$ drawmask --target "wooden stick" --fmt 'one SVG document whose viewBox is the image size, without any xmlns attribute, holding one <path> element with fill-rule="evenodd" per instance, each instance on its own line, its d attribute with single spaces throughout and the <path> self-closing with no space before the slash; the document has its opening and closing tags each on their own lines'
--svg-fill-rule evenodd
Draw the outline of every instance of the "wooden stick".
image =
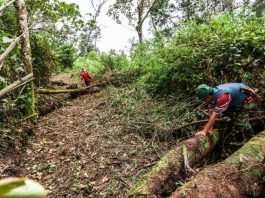
<svg viewBox="0 0 265 198">
<path fill-rule="evenodd" d="M 194 125 L 198 124 L 202 124 L 208 122 L 208 119 L 204 119 L 206 120 L 201 120 L 189 123 L 185 125 L 175 128 L 170 129 L 169 131 L 172 132 L 178 131 L 184 128 Z M 218 119 L 216 120 L 217 122 L 228 121 L 226 119 Z"/>
<path fill-rule="evenodd" d="M 172 132 L 178 131 L 184 128 L 194 125 L 198 124 L 202 124 L 208 122 L 208 119 L 204 119 L 206 120 L 201 120 L 186 124 L 186 125 L 181 126 L 177 128 L 170 129 L 169 131 Z M 265 119 L 265 116 L 261 116 L 263 117 L 258 117 L 250 118 L 249 121 L 253 121 Z M 222 119 L 217 119 L 216 122 L 230 122 L 230 120 L 224 118 Z"/>
<path fill-rule="evenodd" d="M 35 113 L 25 118 L 19 120 L 22 122 L 30 119 L 34 117 L 40 115 L 37 113 Z"/>
<path fill-rule="evenodd" d="M 9 46 L 5 51 L 0 57 L 0 66 L 1 64 L 0 69 L 1 71 L 2 65 L 3 63 L 5 58 L 9 55 L 12 50 L 13 50 L 20 40 L 20 39 L 23 35 L 29 31 L 29 29 L 34 25 L 32 24 L 29 28 L 18 37 L 16 38 L 15 39 Z"/>
<path fill-rule="evenodd" d="M 24 77 L 20 79 L 5 87 L 4 89 L 0 90 L 0 98 L 4 96 L 8 93 L 21 86 L 33 80 L 33 73 L 31 73 L 29 74 Z"/>
<path fill-rule="evenodd" d="M 0 6 L 0 14 L 1 16 L 1 12 L 13 3 L 15 2 L 15 0 L 11 0 L 11 1 L 4 3 Z"/>
<path fill-rule="evenodd" d="M 0 57 L 0 64 L 4 64 L 3 63 L 4 60 L 15 47 L 18 43 L 21 37 L 22 36 L 20 36 L 16 38 L 9 46 Z"/>
</svg>

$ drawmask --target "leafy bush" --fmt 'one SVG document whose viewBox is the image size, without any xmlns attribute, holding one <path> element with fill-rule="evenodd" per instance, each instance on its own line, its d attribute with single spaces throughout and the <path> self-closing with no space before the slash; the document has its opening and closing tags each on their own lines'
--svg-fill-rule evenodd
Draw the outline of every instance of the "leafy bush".
<svg viewBox="0 0 265 198">
<path fill-rule="evenodd" d="M 104 68 L 102 72 L 106 71 L 107 70 L 121 70 L 123 68 L 127 68 L 129 64 L 128 59 L 127 61 L 126 55 L 122 54 L 123 53 L 119 54 L 114 51 L 109 52 L 111 53 L 105 54 L 107 53 L 102 53 L 100 57 L 100 62 Z"/>
<path fill-rule="evenodd" d="M 166 94 L 171 93 L 179 93 L 183 91 L 191 93 L 198 84 L 207 83 L 211 85 L 215 85 L 220 83 L 241 81 L 254 87 L 261 87 L 263 76 L 265 56 L 265 32 L 264 28 L 265 18 L 257 18 L 254 16 L 248 17 L 231 15 L 227 14 L 212 17 L 208 22 L 199 24 L 195 21 L 191 21 L 188 25 L 177 31 L 175 37 L 169 41 L 165 47 L 142 48 L 133 58 L 133 62 L 144 68 L 144 74 L 139 81 L 146 89 L 149 93 L 154 94 L 162 93 Z"/>
<path fill-rule="evenodd" d="M 31 45 L 33 61 L 33 67 L 35 80 L 35 85 L 40 86 L 44 86 L 48 85 L 52 72 L 56 71 L 59 67 L 59 65 L 57 61 L 54 53 L 51 46 L 48 41 L 46 36 L 44 35 L 36 35 L 31 37 Z"/>
<path fill-rule="evenodd" d="M 118 73 L 125 69 L 129 67 L 129 62 L 125 54 L 119 54 L 114 51 L 111 52 L 107 54 L 108 53 L 101 53 L 101 54 L 94 51 L 91 51 L 86 57 L 82 57 L 78 58 L 72 71 L 74 76 L 79 74 L 81 68 L 87 69 L 93 76 L 101 76 L 107 72 L 108 71 L 110 71 Z"/>
<path fill-rule="evenodd" d="M 56 53 L 57 59 L 61 65 L 61 68 L 73 68 L 74 63 L 76 59 L 76 50 L 72 44 L 64 44 L 64 45 L 60 47 Z"/>
</svg>

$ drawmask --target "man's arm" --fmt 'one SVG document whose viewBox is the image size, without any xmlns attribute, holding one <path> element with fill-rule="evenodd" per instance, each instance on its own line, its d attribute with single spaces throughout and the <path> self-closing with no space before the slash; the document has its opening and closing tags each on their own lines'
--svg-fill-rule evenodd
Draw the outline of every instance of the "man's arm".
<svg viewBox="0 0 265 198">
<path fill-rule="evenodd" d="M 201 135 L 205 136 L 207 133 L 213 134 L 212 133 L 213 126 L 218 116 L 218 113 L 214 112 L 213 112 L 208 121 L 203 130 L 198 132 L 195 134 L 196 136 Z"/>
<path fill-rule="evenodd" d="M 199 135 L 206 135 L 207 133 L 212 134 L 213 128 L 213 126 L 216 120 L 218 115 L 226 110 L 228 107 L 232 98 L 231 94 L 227 93 L 225 93 L 220 96 L 219 97 L 216 102 L 216 106 L 212 109 L 212 112 L 210 117 L 208 121 L 203 130 L 200 131 L 195 134 L 196 136 Z"/>
</svg>

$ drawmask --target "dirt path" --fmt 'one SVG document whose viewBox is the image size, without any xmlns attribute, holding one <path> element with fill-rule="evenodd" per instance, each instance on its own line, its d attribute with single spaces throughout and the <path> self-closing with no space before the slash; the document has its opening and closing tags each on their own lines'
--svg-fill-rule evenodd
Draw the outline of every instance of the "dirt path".
<svg viewBox="0 0 265 198">
<path fill-rule="evenodd" d="M 159 158 L 157 152 L 158 145 L 150 140 L 145 140 L 135 134 L 123 132 L 122 127 L 119 122 L 119 114 L 115 113 L 115 109 L 108 108 L 109 100 L 107 89 L 99 93 L 91 95 L 85 95 L 74 100 L 69 105 L 55 111 L 41 118 L 36 128 L 35 133 L 28 148 L 20 158 L 6 163 L 13 167 L 14 176 L 25 176 L 37 180 L 44 185 L 47 190 L 49 190 L 51 197 L 123 197 L 125 193 L 139 175 L 145 172 Z M 13 175 L 6 171 L 1 171 L 1 175 L 8 176 Z"/>
</svg>

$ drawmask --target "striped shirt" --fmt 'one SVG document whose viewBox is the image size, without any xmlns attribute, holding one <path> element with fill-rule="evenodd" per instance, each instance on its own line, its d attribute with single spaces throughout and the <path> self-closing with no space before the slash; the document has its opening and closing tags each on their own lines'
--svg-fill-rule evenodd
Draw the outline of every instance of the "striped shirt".
<svg viewBox="0 0 265 198">
<path fill-rule="evenodd" d="M 232 99 L 232 98 L 231 94 L 227 93 L 223 93 L 225 94 L 220 95 L 216 101 L 215 104 L 209 104 L 209 107 L 210 111 L 218 113 L 221 113 L 227 110 Z M 253 102 L 253 97 L 251 96 L 249 96 L 246 100 L 247 103 L 249 103 Z"/>
</svg>

